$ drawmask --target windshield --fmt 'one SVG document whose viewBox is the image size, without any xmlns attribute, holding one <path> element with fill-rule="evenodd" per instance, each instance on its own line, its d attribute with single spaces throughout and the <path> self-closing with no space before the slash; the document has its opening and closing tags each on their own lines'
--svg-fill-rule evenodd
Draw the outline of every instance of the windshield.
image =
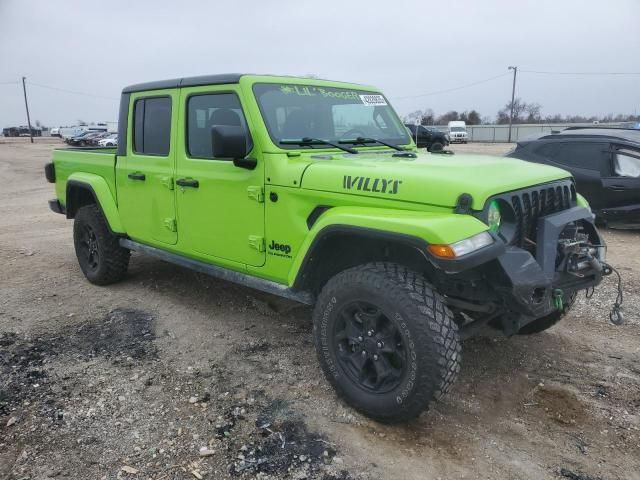
<svg viewBox="0 0 640 480">
<path fill-rule="evenodd" d="M 410 143 L 407 131 L 383 95 L 375 92 L 321 86 L 277 84 L 255 84 L 253 89 L 268 130 L 273 142 L 284 148 L 300 148 L 301 145 L 284 144 L 280 141 L 308 138 L 320 139 L 336 143 L 346 140 L 355 140 L 359 137 L 377 139 L 394 145 Z M 305 144 L 305 148 L 327 148 L 326 144 Z"/>
<path fill-rule="evenodd" d="M 465 132 L 466 130 L 466 128 L 464 127 L 452 127 L 451 126 L 450 131 L 455 132 Z"/>
</svg>

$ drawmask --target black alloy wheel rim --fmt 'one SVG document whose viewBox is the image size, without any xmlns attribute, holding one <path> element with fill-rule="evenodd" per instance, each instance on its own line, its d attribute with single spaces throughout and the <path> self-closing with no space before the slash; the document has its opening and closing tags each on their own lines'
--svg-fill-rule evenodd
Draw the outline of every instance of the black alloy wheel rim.
<svg viewBox="0 0 640 480">
<path fill-rule="evenodd" d="M 354 301 L 344 306 L 338 313 L 338 318 L 334 325 L 333 344 L 338 363 L 350 380 L 367 392 L 381 394 L 394 390 L 403 381 L 408 363 L 406 350 L 403 337 L 399 328 L 379 307 L 364 301 Z"/>
<path fill-rule="evenodd" d="M 90 270 L 95 271 L 98 267 L 100 258 L 97 237 L 94 231 L 90 225 L 84 224 L 81 231 L 80 238 L 80 247 L 81 253 L 86 261 L 86 265 Z"/>
</svg>

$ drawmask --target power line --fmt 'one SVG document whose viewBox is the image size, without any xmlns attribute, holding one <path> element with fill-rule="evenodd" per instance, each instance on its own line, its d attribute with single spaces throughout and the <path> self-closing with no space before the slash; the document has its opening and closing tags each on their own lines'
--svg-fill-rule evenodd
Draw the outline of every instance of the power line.
<svg viewBox="0 0 640 480">
<path fill-rule="evenodd" d="M 36 86 L 42 88 L 58 91 L 66 93 L 80 95 L 84 96 L 104 99 L 111 100 L 118 100 L 117 98 L 98 95 L 82 92 L 64 89 L 56 87 L 29 82 L 26 82 L 30 85 Z"/>
<path fill-rule="evenodd" d="M 443 90 L 435 91 L 427 93 L 415 95 L 400 97 L 395 97 L 391 99 L 398 100 L 423 97 L 446 93 L 455 91 L 467 88 L 488 82 L 504 76 L 510 75 L 510 73 L 508 72 L 502 74 L 461 86 Z"/>
<path fill-rule="evenodd" d="M 12 81 L 10 82 L 0 82 L 0 85 L 10 85 L 19 84 L 19 82 L 17 81 Z"/>
<path fill-rule="evenodd" d="M 640 75 L 640 72 L 560 72 L 544 71 L 524 70 L 520 70 L 520 72 L 525 73 L 541 74 L 552 75 Z"/>
</svg>

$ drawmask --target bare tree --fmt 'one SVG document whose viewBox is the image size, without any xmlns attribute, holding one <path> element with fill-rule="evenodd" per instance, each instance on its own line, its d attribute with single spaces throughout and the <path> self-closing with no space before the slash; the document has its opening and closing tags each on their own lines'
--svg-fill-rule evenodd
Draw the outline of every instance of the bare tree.
<svg viewBox="0 0 640 480">
<path fill-rule="evenodd" d="M 437 118 L 437 124 L 441 125 L 445 125 L 450 121 L 455 121 L 460 119 L 460 114 L 456 111 L 450 111 L 446 113 Z"/>
</svg>

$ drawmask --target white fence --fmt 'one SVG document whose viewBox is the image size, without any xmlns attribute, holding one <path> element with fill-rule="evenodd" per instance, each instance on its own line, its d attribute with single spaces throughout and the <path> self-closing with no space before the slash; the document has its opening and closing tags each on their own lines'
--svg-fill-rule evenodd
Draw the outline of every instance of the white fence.
<svg viewBox="0 0 640 480">
<path fill-rule="evenodd" d="M 590 123 L 556 124 L 517 124 L 512 126 L 511 142 L 515 142 L 532 138 L 536 138 L 540 136 L 563 130 L 571 126 L 592 127 L 622 127 L 630 125 L 628 123 L 611 123 L 594 125 Z M 467 130 L 470 142 L 480 142 L 503 143 L 508 141 L 509 125 L 497 124 L 495 125 L 479 125 L 467 126 Z M 439 131 L 448 132 L 447 126 L 435 126 Z"/>
</svg>

